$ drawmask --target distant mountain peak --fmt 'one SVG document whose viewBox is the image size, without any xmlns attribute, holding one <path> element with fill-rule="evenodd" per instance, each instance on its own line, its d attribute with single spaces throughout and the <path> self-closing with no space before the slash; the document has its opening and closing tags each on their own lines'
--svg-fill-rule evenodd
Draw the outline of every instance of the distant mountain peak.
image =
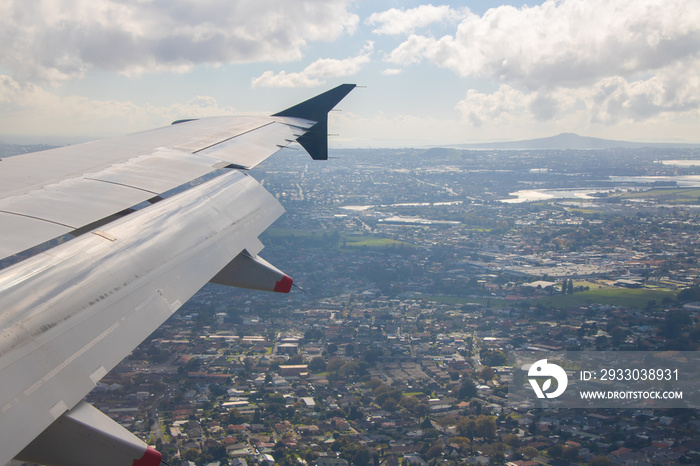
<svg viewBox="0 0 700 466">
<path fill-rule="evenodd" d="M 550 137 L 524 140 L 474 144 L 463 144 L 454 147 L 465 149 L 473 148 L 478 149 L 531 150 L 537 149 L 544 150 L 568 150 L 566 149 L 579 150 L 607 149 L 616 148 L 640 148 L 644 147 L 665 148 L 679 147 L 678 148 L 700 147 L 700 144 L 643 143 L 616 140 L 612 140 L 583 136 L 569 132 L 565 132 Z"/>
</svg>

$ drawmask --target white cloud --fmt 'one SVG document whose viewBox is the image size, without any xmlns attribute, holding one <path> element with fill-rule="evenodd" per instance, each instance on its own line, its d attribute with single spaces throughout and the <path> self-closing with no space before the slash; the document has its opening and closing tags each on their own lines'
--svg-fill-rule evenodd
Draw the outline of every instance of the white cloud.
<svg viewBox="0 0 700 466">
<path fill-rule="evenodd" d="M 19 82 L 6 75 L 0 75 L 0 126 L 4 135 L 21 136 L 34 136 L 69 135 L 87 138 L 103 137 L 107 128 L 117 128 L 121 134 L 167 125 L 179 118 L 196 118 L 235 113 L 232 107 L 220 107 L 213 97 L 199 95 L 184 103 L 177 103 L 164 107 L 137 104 L 114 100 L 93 100 L 82 97 L 61 97 L 34 84 Z"/>
<path fill-rule="evenodd" d="M 4 46 L 0 49 L 0 64 L 18 80 L 55 81 L 81 77 L 91 66 L 128 75 L 160 70 L 183 71 L 199 64 L 240 63 L 259 61 L 288 61 L 301 58 L 303 49 L 309 41 L 333 40 L 345 33 L 353 33 L 360 19 L 346 9 L 351 0 L 176 0 L 149 2 L 134 0 L 76 0 L 57 2 L 50 0 L 6 0 L 0 8 L 0 38 Z"/>
<path fill-rule="evenodd" d="M 411 34 L 406 41 L 401 44 L 390 53 L 387 58 L 389 62 L 403 65 L 407 65 L 422 62 L 429 51 L 434 45 L 436 41 L 432 38 Z"/>
<path fill-rule="evenodd" d="M 373 32 L 377 34 L 382 34 L 393 35 L 410 33 L 419 28 L 422 28 L 434 23 L 456 22 L 464 15 L 463 11 L 454 10 L 449 6 L 445 5 L 435 6 L 429 4 L 406 10 L 392 9 L 382 12 L 372 14 L 365 22 L 370 25 L 379 25 Z"/>
<path fill-rule="evenodd" d="M 629 82 L 621 77 L 611 77 L 603 79 L 594 85 L 590 99 L 593 103 L 591 110 L 593 116 L 591 121 L 603 123 L 614 123 L 625 119 L 635 121 L 639 121 L 665 114 L 692 114 L 700 117 L 700 76 L 696 72 L 700 67 L 700 58 L 687 63 L 677 64 L 664 70 L 648 79 Z"/>
<path fill-rule="evenodd" d="M 252 87 L 313 87 L 320 86 L 323 81 L 315 77 L 311 77 L 303 72 L 297 73 L 289 73 L 282 71 L 278 73 L 274 73 L 273 71 L 265 71 L 258 77 L 252 79 L 251 83 Z"/>
<path fill-rule="evenodd" d="M 457 106 L 466 122 L 482 129 L 501 128 L 504 135 L 527 129 L 541 132 L 543 122 L 551 129 L 604 131 L 653 124 L 668 131 L 674 121 L 687 137 L 698 139 L 689 134 L 687 122 L 700 116 L 700 10 L 697 3 L 684 0 L 546 0 L 540 5 L 520 8 L 501 6 L 489 10 L 481 16 L 467 12 L 453 34 L 438 37 L 406 31 L 406 38 L 385 57 L 390 64 L 404 66 L 427 62 L 452 71 L 461 77 L 496 82 L 501 86 L 494 92 L 469 91 Z M 660 132 L 650 126 L 656 135 Z"/>
<path fill-rule="evenodd" d="M 503 84 L 495 92 L 485 93 L 469 90 L 464 99 L 456 105 L 466 123 L 475 127 L 500 127 L 504 133 L 510 134 L 513 127 L 528 121 L 541 127 L 544 122 L 551 133 L 571 130 L 599 132 L 604 129 L 624 128 L 642 124 L 653 126 L 652 122 L 661 126 L 654 132 L 658 133 L 661 127 L 667 129 L 674 123 L 685 125 L 687 121 L 700 121 L 700 76 L 691 72 L 700 66 L 700 58 L 690 62 L 676 65 L 647 79 L 629 80 L 618 76 L 602 78 L 591 86 L 572 88 L 558 87 L 533 91 L 522 90 Z"/>
<path fill-rule="evenodd" d="M 357 56 L 351 57 L 344 59 L 320 59 L 313 62 L 302 71 L 297 73 L 289 73 L 282 71 L 276 74 L 271 71 L 267 71 L 258 77 L 252 79 L 252 87 L 313 87 L 321 85 L 325 83 L 324 79 L 355 75 L 362 67 L 371 60 L 370 56 L 374 47 L 373 43 L 369 42 Z"/>
<path fill-rule="evenodd" d="M 631 2 L 623 0 L 548 0 L 541 5 L 517 9 L 508 5 L 488 10 L 482 17 L 468 12 L 454 34 L 438 38 L 414 34 L 387 56 L 390 62 L 404 65 L 424 60 L 449 69 L 464 77 L 492 78 L 532 89 L 545 85 L 564 85 L 573 86 L 591 83 L 610 75 L 630 76 L 655 70 L 700 54 L 700 10 L 696 3 L 685 0 L 642 0 Z"/>
</svg>

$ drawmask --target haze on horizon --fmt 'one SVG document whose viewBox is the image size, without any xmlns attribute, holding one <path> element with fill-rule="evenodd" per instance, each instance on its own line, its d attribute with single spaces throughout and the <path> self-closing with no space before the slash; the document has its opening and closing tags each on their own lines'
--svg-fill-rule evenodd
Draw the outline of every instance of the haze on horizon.
<svg viewBox="0 0 700 466">
<path fill-rule="evenodd" d="M 172 120 L 226 114 L 269 114 L 345 81 L 367 86 L 348 99 L 331 118 L 332 147 L 404 147 L 542 138 L 569 132 L 585 136 L 627 141 L 699 143 L 700 135 L 700 3 L 681 0 L 626 2 L 622 0 L 549 0 L 526 5 L 523 1 L 444 2 L 437 4 L 417 2 L 331 0 L 241 0 L 234 3 L 223 0 L 157 2 L 72 0 L 66 2 L 9 0 L 0 5 L 0 25 L 5 45 L 0 53 L 0 140 L 66 143 L 144 130 L 169 124 Z"/>
</svg>

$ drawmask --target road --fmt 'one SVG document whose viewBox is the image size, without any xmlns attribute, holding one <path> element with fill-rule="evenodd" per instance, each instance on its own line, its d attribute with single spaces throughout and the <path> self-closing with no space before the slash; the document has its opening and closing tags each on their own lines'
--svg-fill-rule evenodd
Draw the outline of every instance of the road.
<svg viewBox="0 0 700 466">
<path fill-rule="evenodd" d="M 156 406 L 159 406 L 160 401 L 163 397 L 161 396 L 153 405 L 150 410 L 151 416 L 154 421 L 151 427 L 151 431 L 155 439 L 154 444 L 160 440 L 164 445 L 166 442 L 157 411 Z"/>
</svg>

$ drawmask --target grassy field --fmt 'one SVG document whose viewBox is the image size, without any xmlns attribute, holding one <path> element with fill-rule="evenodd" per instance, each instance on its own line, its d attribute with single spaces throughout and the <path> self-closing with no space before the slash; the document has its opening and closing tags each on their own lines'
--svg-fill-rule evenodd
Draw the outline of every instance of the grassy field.
<svg viewBox="0 0 700 466">
<path fill-rule="evenodd" d="M 453 304 L 451 305 L 459 304 L 463 305 L 468 304 L 478 304 L 487 307 L 495 308 L 502 307 L 507 304 L 505 300 L 485 297 L 483 298 L 478 298 L 468 297 L 468 298 L 449 296 L 435 296 L 432 295 L 428 296 L 424 296 L 420 299 L 430 302 L 436 302 L 442 304 Z"/>
<path fill-rule="evenodd" d="M 629 192 L 621 193 L 616 196 L 622 199 L 649 199 L 651 198 L 663 202 L 673 204 L 696 204 L 700 202 L 700 188 L 674 188 L 672 189 L 652 189 L 648 191 L 638 192 Z"/>
<path fill-rule="evenodd" d="M 596 303 L 613 305 L 634 308 L 645 308 L 651 299 L 659 303 L 666 297 L 676 299 L 677 292 L 665 289 L 631 289 L 611 287 L 604 287 L 602 288 L 592 288 L 589 291 L 579 292 L 569 295 L 563 295 L 559 294 L 548 297 L 532 300 L 533 303 L 540 303 L 547 306 L 558 307 L 562 308 Z"/>
<path fill-rule="evenodd" d="M 294 229 L 276 228 L 269 228 L 264 233 L 264 235 L 274 238 L 283 237 L 314 238 L 322 238 L 324 232 L 313 230 Z"/>
<path fill-rule="evenodd" d="M 678 292 L 665 289 L 631 289 L 612 287 L 600 287 L 596 284 L 587 282 L 575 282 L 575 286 L 590 286 L 591 290 L 568 295 L 556 294 L 552 296 L 542 297 L 533 297 L 526 300 L 532 305 L 542 304 L 546 307 L 563 308 L 589 305 L 594 304 L 604 304 L 632 308 L 645 308 L 652 299 L 659 305 L 666 296 L 675 300 Z M 486 297 L 482 298 L 476 298 L 470 297 L 466 298 L 449 296 L 424 296 L 423 299 L 427 301 L 453 305 L 478 304 L 486 307 L 495 308 L 521 303 L 521 300 L 513 301 Z"/>
<path fill-rule="evenodd" d="M 359 247 L 363 246 L 372 247 L 382 247 L 404 245 L 408 245 L 410 244 L 386 238 L 381 238 L 368 236 L 343 234 L 341 237 L 345 242 L 345 247 Z"/>
<path fill-rule="evenodd" d="M 364 235 L 342 232 L 344 233 L 338 233 L 336 246 L 349 248 L 358 247 L 387 247 L 398 246 L 415 247 L 415 245 L 408 243 L 371 235 Z M 333 238 L 333 233 L 313 230 L 293 229 L 271 228 L 264 233 L 268 237 L 272 238 L 295 239 L 304 241 L 321 246 L 328 247 Z"/>
</svg>

